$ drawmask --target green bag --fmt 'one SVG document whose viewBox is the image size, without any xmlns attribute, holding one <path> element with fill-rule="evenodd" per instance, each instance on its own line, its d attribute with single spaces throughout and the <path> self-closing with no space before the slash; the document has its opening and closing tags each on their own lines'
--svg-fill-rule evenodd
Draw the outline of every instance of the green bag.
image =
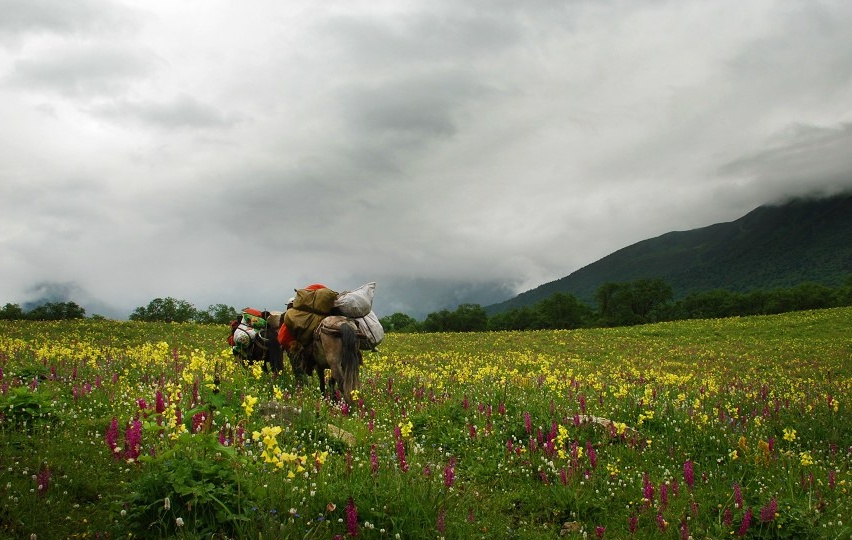
<svg viewBox="0 0 852 540">
<path fill-rule="evenodd" d="M 302 289 L 296 290 L 296 295 L 293 301 L 293 306 L 284 313 L 283 322 L 295 340 L 306 346 L 312 342 L 314 333 L 324 318 L 330 314 L 339 293 L 327 288 L 314 290 Z"/>
</svg>

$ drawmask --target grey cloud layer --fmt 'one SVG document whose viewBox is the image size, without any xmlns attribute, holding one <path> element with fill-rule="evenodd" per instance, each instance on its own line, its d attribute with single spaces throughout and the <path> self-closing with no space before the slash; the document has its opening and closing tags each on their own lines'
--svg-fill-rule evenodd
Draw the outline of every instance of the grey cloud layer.
<svg viewBox="0 0 852 540">
<path fill-rule="evenodd" d="M 767 0 L 739 3 L 677 2 L 495 2 L 483 5 L 442 2 L 271 2 L 216 6 L 205 2 L 0 0 L 5 17 L 0 20 L 0 115 L 7 120 L 0 142 L 9 151 L 0 158 L 0 249 L 15 256 L 0 260 L 0 301 L 26 302 L 46 292 L 83 295 L 125 313 L 159 295 L 186 298 L 201 307 L 214 303 L 274 306 L 295 288 L 318 280 L 341 289 L 378 279 L 380 309 L 422 314 L 467 301 L 490 303 L 567 274 L 630 243 L 666 232 L 733 219 L 777 197 L 852 189 L 852 161 L 849 157 L 852 91 L 852 5 L 829 1 L 785 6 Z"/>
</svg>

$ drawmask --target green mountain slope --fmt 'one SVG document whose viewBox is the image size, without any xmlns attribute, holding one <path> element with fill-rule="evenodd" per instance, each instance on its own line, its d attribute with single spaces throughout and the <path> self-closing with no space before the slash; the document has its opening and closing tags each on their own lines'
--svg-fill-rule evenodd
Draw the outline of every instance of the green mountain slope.
<svg viewBox="0 0 852 540">
<path fill-rule="evenodd" d="M 808 281 L 834 286 L 840 285 L 852 271 L 852 193 L 821 199 L 797 199 L 784 204 L 762 206 L 735 221 L 687 231 L 672 232 L 625 247 L 563 278 L 540 286 L 504 302 L 485 307 L 489 315 L 513 308 L 531 305 L 558 292 L 569 293 L 590 304 L 594 304 L 594 295 L 599 286 L 606 282 L 625 282 L 645 278 L 661 278 L 672 286 L 676 300 L 693 292 L 721 289 L 741 292 L 792 286 Z"/>
</svg>

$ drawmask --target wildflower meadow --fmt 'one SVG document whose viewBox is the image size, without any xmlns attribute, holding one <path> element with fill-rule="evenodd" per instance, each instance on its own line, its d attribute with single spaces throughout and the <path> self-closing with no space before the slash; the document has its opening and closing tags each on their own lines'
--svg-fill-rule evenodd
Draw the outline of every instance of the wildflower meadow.
<svg viewBox="0 0 852 540">
<path fill-rule="evenodd" d="M 138 538 L 367 539 L 739 538 L 852 539 L 852 416 L 852 307 L 757 317 L 686 321 L 610 329 L 442 334 L 388 334 L 378 352 L 365 352 L 360 385 L 352 404 L 321 397 L 315 377 L 300 386 L 289 371 L 274 375 L 237 364 L 225 342 L 227 326 L 80 320 L 56 322 L 0 321 L 0 538 Z"/>
</svg>

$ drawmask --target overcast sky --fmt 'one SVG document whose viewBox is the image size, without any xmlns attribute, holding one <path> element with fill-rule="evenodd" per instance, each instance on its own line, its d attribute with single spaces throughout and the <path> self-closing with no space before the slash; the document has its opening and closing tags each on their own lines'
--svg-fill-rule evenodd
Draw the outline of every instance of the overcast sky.
<svg viewBox="0 0 852 540">
<path fill-rule="evenodd" d="M 467 301 L 487 305 L 562 277 L 625 246 L 660 234 L 734 220 L 760 205 L 794 195 L 835 193 L 852 187 L 852 2 L 808 0 L 411 0 L 251 0 L 0 0 L 0 305 L 48 298 L 76 301 L 93 312 L 121 318 L 159 296 L 186 299 L 202 310 L 214 303 L 281 310 L 294 289 L 319 281 L 339 291 L 378 281 L 375 307 L 379 317 L 400 311 L 417 317 Z"/>
</svg>

